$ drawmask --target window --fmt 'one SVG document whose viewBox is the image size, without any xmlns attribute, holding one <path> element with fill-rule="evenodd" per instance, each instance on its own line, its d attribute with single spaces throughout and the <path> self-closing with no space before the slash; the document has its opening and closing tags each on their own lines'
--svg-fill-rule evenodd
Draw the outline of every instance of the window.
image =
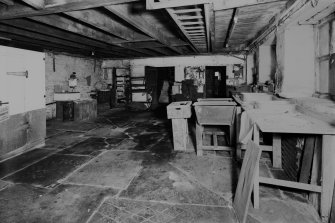
<svg viewBox="0 0 335 223">
<path fill-rule="evenodd" d="M 319 26 L 317 30 L 318 34 L 318 49 L 316 53 L 317 58 L 318 72 L 319 77 L 318 80 L 317 93 L 321 94 L 330 94 L 335 96 L 335 85 L 334 81 L 335 77 L 334 70 L 335 66 L 331 62 L 334 58 L 334 52 L 331 52 L 331 45 L 334 44 L 334 35 L 332 30 L 335 25 L 335 21 L 334 19 L 331 21 L 329 21 Z"/>
</svg>

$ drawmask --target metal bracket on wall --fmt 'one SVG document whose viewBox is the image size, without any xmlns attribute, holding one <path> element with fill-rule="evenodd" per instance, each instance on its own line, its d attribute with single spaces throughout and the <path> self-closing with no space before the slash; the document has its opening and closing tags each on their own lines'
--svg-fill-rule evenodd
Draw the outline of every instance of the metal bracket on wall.
<svg viewBox="0 0 335 223">
<path fill-rule="evenodd" d="M 7 72 L 7 75 L 22 76 L 26 76 L 24 77 L 28 78 L 28 71 L 24 71 L 20 72 Z"/>
<path fill-rule="evenodd" d="M 0 101 L 0 106 L 5 105 L 10 103 L 8 102 L 4 102 Z"/>
</svg>

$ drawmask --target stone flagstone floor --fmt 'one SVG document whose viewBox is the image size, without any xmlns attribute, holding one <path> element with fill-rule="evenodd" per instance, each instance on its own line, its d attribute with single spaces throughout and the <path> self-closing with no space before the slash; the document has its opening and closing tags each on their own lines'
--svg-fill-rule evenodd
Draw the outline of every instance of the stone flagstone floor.
<svg viewBox="0 0 335 223">
<path fill-rule="evenodd" d="M 101 111 L 97 120 L 89 122 L 68 122 L 48 121 L 46 145 L 42 147 L 0 162 L 0 223 L 27 222 L 86 222 L 93 223 L 97 222 L 180 223 L 202 223 L 237 222 L 231 205 L 237 179 L 239 165 L 228 155 L 209 154 L 199 158 L 192 152 L 173 152 L 170 122 L 165 119 L 165 109 L 158 112 L 137 112 L 119 109 Z M 261 187 L 261 202 L 259 211 L 250 207 L 248 222 L 259 223 L 272 222 L 298 222 L 309 223 L 320 222 L 316 212 L 303 195 L 274 188 Z M 266 159 L 262 161 L 261 171 L 269 172 Z"/>
</svg>

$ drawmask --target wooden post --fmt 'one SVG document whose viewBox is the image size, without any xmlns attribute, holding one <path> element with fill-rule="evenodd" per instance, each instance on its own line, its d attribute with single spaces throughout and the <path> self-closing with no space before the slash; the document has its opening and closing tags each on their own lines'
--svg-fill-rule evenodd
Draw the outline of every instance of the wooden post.
<svg viewBox="0 0 335 223">
<path fill-rule="evenodd" d="M 254 183 L 253 192 L 254 208 L 257 209 L 259 208 L 259 163 L 258 163 L 255 168 L 255 174 Z M 254 123 L 253 134 L 253 140 L 255 144 L 259 147 L 259 129 L 257 125 L 255 124 Z"/>
<path fill-rule="evenodd" d="M 272 153 L 273 157 L 273 167 L 276 168 L 282 168 L 282 164 L 281 147 L 281 136 L 278 134 L 273 134 L 273 149 Z"/>
<path fill-rule="evenodd" d="M 198 123 L 196 123 L 196 140 L 197 144 L 196 148 L 197 152 L 197 156 L 202 156 L 203 154 L 202 145 L 203 147 L 203 141 L 202 137 L 203 131 L 203 127 Z"/>
<path fill-rule="evenodd" d="M 241 121 L 241 115 L 242 111 L 240 110 L 242 110 L 240 106 L 237 106 L 236 109 L 236 113 L 235 128 L 236 132 L 235 134 L 236 140 L 235 139 L 236 152 L 236 156 L 237 158 L 241 158 L 242 156 L 241 152 L 241 148 L 239 144 L 239 136 Z"/>
<path fill-rule="evenodd" d="M 329 217 L 331 208 L 332 197 L 334 188 L 335 171 L 335 136 L 333 135 L 323 135 L 322 140 L 322 182 L 321 205 L 321 214 L 322 222 L 328 222 Z"/>
<path fill-rule="evenodd" d="M 172 119 L 173 138 L 174 146 L 174 150 L 180 150 L 185 151 L 186 149 L 187 143 L 187 139 L 188 135 L 187 134 L 188 130 L 186 129 L 188 128 L 187 119 Z"/>
</svg>

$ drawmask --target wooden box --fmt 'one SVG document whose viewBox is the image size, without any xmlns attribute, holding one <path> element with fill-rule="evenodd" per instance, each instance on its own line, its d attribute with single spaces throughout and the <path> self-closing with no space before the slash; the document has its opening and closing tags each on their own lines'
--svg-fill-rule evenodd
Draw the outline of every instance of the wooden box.
<svg viewBox="0 0 335 223">
<path fill-rule="evenodd" d="M 181 119 L 190 118 L 191 116 L 191 106 L 192 102 L 190 101 L 181 101 L 179 102 L 174 102 L 167 106 L 167 113 L 168 119 Z"/>
</svg>

